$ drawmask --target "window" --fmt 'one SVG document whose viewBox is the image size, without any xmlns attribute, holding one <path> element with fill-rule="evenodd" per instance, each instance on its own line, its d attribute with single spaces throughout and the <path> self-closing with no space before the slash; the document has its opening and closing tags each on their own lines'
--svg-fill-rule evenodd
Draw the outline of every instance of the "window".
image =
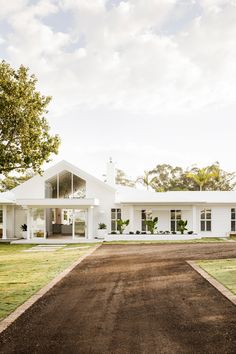
<svg viewBox="0 0 236 354">
<path fill-rule="evenodd" d="M 201 212 L 201 231 L 211 231 L 211 209 L 203 209 Z"/>
<path fill-rule="evenodd" d="M 234 208 L 232 208 L 231 211 L 231 231 L 236 231 L 236 216 L 235 218 L 236 214 L 236 209 Z"/>
<path fill-rule="evenodd" d="M 68 198 L 85 198 L 86 194 L 86 181 L 68 171 L 62 171 L 45 182 L 45 197 L 48 198 L 59 198 L 63 199 Z"/>
<path fill-rule="evenodd" d="M 117 224 L 116 220 L 121 219 L 121 209 L 111 209 L 111 231 L 115 231 L 116 233 L 117 229 Z"/>
<path fill-rule="evenodd" d="M 2 224 L 3 220 L 3 211 L 4 210 L 0 209 L 0 224 Z"/>
<path fill-rule="evenodd" d="M 171 210 L 171 231 L 178 231 L 178 221 L 181 220 L 181 210 Z"/>
<path fill-rule="evenodd" d="M 152 218 L 152 210 L 148 210 L 150 209 L 146 210 L 141 210 L 141 228 L 142 232 L 144 232 L 148 231 L 147 224 L 146 226 L 145 220 L 151 220 Z"/>
</svg>

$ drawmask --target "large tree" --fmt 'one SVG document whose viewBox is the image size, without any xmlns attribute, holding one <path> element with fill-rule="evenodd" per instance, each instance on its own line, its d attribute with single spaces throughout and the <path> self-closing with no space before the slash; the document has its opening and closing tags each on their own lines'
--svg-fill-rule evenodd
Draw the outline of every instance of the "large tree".
<svg viewBox="0 0 236 354">
<path fill-rule="evenodd" d="M 168 164 L 159 164 L 151 171 L 150 172 L 155 176 L 152 185 L 152 187 L 158 192 L 172 191 L 187 190 L 192 190 L 195 188 L 194 187 L 186 177 L 184 172 L 182 168 L 177 166 L 172 166 Z"/>
<path fill-rule="evenodd" d="M 190 171 L 186 173 L 187 177 L 193 180 L 198 186 L 200 190 L 217 191 L 227 191 L 234 190 L 236 185 L 235 180 L 235 172 L 227 172 L 220 168 L 219 162 L 215 162 L 215 163 L 209 166 L 201 168 L 195 167 Z"/>
<path fill-rule="evenodd" d="M 44 116 L 47 112 L 47 107 L 51 99 L 50 97 L 42 95 L 36 88 L 37 80 L 34 75 L 29 75 L 29 69 L 23 66 L 21 66 L 16 70 L 4 61 L 0 62 L 0 174 L 7 174 L 12 171 L 24 172 L 30 169 L 35 172 L 41 172 L 41 167 L 44 162 L 48 162 L 51 154 L 58 152 L 60 140 L 57 135 L 50 135 L 48 123 Z"/>
<path fill-rule="evenodd" d="M 207 188 L 207 186 L 211 180 L 213 180 L 216 176 L 216 172 L 208 167 L 204 167 L 202 168 L 196 168 L 195 171 L 193 170 L 185 175 L 193 181 L 198 185 L 200 191 L 208 189 Z"/>
</svg>

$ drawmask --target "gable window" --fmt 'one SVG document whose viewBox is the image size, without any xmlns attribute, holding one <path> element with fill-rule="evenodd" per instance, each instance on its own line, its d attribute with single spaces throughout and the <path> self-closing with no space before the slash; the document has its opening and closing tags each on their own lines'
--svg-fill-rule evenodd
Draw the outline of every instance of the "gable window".
<svg viewBox="0 0 236 354">
<path fill-rule="evenodd" d="M 211 231 L 212 226 L 211 223 L 212 225 L 211 216 L 211 209 L 204 209 L 202 210 L 201 211 L 201 231 Z"/>
<path fill-rule="evenodd" d="M 236 210 L 235 208 L 231 208 L 231 231 L 236 231 Z"/>
<path fill-rule="evenodd" d="M 171 210 L 171 223 L 170 221 L 171 225 L 170 224 L 171 228 L 171 231 L 176 231 L 174 232 L 178 231 L 178 221 L 181 220 L 181 210 Z"/>
<path fill-rule="evenodd" d="M 86 194 L 86 181 L 68 171 L 62 171 L 45 182 L 45 197 L 48 198 L 58 198 L 62 199 L 71 198 L 85 198 Z"/>
<path fill-rule="evenodd" d="M 148 210 L 141 210 L 141 228 L 142 232 L 147 232 L 148 230 L 147 226 L 145 222 L 147 220 L 152 220 L 152 210 L 146 209 Z"/>
<path fill-rule="evenodd" d="M 116 232 L 117 230 L 117 224 L 116 220 L 121 219 L 121 209 L 117 209 L 113 208 L 112 210 L 111 208 L 111 231 Z"/>
</svg>

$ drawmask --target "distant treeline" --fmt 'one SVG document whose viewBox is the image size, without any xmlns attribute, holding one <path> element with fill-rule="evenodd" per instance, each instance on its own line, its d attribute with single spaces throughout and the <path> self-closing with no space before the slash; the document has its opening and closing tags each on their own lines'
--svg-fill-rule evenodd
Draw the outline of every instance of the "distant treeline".
<svg viewBox="0 0 236 354">
<path fill-rule="evenodd" d="M 218 161 L 213 164 L 202 168 L 195 166 L 190 168 L 184 169 L 178 166 L 172 166 L 168 164 L 160 164 L 151 170 L 147 171 L 144 171 L 143 175 L 136 178 L 136 180 L 129 179 L 126 175 L 124 171 L 117 169 L 116 183 L 121 185 L 133 187 L 141 183 L 147 190 L 155 190 L 156 192 L 175 191 L 227 191 L 234 190 L 236 185 L 235 176 L 235 172 L 229 172 L 222 170 Z"/>
</svg>

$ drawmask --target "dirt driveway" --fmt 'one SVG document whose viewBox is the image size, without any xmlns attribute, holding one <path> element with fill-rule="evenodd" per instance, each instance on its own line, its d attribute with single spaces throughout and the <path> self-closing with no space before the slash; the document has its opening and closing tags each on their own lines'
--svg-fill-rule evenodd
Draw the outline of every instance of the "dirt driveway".
<svg viewBox="0 0 236 354">
<path fill-rule="evenodd" d="M 158 244 L 134 245 L 103 245 L 91 256 L 84 261 L 5 331 L 0 338 L 0 353 L 21 353 L 27 354 L 40 353 L 47 354 L 51 353 L 64 354 L 77 353 L 122 354 L 129 353 L 162 354 L 169 353 L 208 354 L 212 353 L 223 354 L 236 353 L 236 307 L 221 295 L 186 263 L 184 259 L 208 259 L 236 257 L 236 243 L 216 244 L 174 244 L 162 245 Z"/>
</svg>

